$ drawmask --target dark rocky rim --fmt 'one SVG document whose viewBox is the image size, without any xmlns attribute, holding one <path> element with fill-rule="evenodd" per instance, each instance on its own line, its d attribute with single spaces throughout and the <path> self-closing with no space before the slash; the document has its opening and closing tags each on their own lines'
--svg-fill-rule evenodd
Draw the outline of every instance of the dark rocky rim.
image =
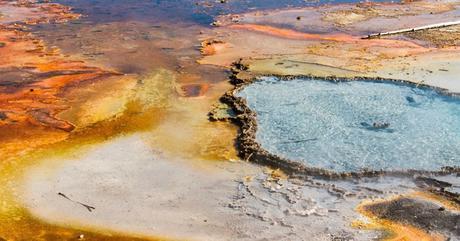
<svg viewBox="0 0 460 241">
<path fill-rule="evenodd" d="M 310 75 L 278 75 L 274 74 L 266 75 L 250 75 L 246 78 L 238 78 L 238 72 L 247 70 L 247 68 L 237 63 L 230 78 L 230 82 L 234 85 L 233 89 L 225 93 L 220 99 L 220 101 L 230 106 L 235 113 L 234 117 L 222 119 L 217 119 L 210 115 L 210 121 L 225 120 L 229 120 L 236 124 L 240 129 L 236 139 L 236 147 L 240 157 L 244 160 L 249 161 L 282 170 L 291 177 L 306 178 L 310 176 L 328 179 L 343 179 L 384 176 L 407 177 L 422 175 L 439 175 L 460 174 L 460 167 L 452 167 L 446 166 L 437 171 L 418 170 L 414 169 L 402 170 L 367 170 L 348 172 L 336 172 L 322 168 L 312 167 L 299 161 L 293 160 L 276 155 L 266 150 L 256 141 L 257 123 L 257 114 L 250 109 L 245 99 L 235 95 L 248 85 L 260 80 L 261 77 L 276 77 L 281 81 L 287 81 L 298 78 L 311 79 L 317 79 L 335 82 L 364 81 L 384 83 L 386 82 L 411 86 L 419 88 L 425 88 L 434 90 L 439 94 L 448 97 L 460 98 L 460 93 L 452 92 L 446 89 L 441 88 L 424 84 L 418 84 L 405 80 L 389 79 L 377 77 L 345 77 L 329 76 L 325 77 Z"/>
</svg>

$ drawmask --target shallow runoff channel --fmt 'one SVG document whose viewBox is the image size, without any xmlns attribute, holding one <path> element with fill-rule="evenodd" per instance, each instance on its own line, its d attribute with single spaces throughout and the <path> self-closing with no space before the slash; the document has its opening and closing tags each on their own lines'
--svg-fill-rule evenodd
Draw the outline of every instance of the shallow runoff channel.
<svg viewBox="0 0 460 241">
<path fill-rule="evenodd" d="M 447 96 L 432 88 L 420 87 L 410 84 L 386 81 L 341 81 L 337 82 L 315 79 L 298 78 L 287 81 L 282 81 L 276 77 L 263 77 L 238 91 L 235 96 L 246 99 L 248 107 L 257 114 L 257 126 L 256 140 L 262 148 L 275 155 L 302 163 L 308 167 L 319 168 L 339 173 L 350 172 L 357 172 L 365 170 L 400 171 L 412 170 L 437 171 L 444 167 L 458 167 L 460 163 L 460 99 L 456 96 Z"/>
</svg>

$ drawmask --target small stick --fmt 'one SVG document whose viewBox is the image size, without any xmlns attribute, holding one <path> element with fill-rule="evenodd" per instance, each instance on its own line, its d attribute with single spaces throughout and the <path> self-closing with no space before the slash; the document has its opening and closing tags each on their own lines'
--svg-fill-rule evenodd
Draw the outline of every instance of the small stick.
<svg viewBox="0 0 460 241">
<path fill-rule="evenodd" d="M 399 34 L 409 32 L 414 32 L 428 29 L 441 28 L 457 25 L 460 25 L 460 21 L 451 21 L 453 22 L 449 22 L 434 24 L 428 25 L 412 28 L 402 29 L 393 31 L 370 34 L 367 36 L 361 38 L 363 39 L 371 39 L 378 38 L 384 36 Z"/>
<path fill-rule="evenodd" d="M 60 192 L 59 191 L 58 195 L 61 196 L 66 199 L 72 202 L 80 205 L 84 207 L 90 212 L 91 212 L 96 209 L 95 208 L 95 207 L 90 206 L 80 202 L 76 201 L 73 200 L 68 197 L 64 194 Z"/>
</svg>

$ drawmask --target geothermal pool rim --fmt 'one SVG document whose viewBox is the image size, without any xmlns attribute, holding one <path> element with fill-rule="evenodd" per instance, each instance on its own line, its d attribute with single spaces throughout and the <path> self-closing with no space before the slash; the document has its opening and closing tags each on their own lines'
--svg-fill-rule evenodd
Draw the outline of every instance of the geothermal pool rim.
<svg viewBox="0 0 460 241">
<path fill-rule="evenodd" d="M 446 89 L 425 84 L 421 84 L 405 80 L 391 79 L 376 77 L 362 77 L 358 76 L 350 77 L 326 76 L 304 75 L 250 74 L 242 78 L 238 77 L 238 73 L 246 71 L 247 67 L 235 62 L 230 81 L 234 88 L 223 95 L 220 99 L 221 102 L 229 105 L 235 114 L 234 116 L 222 118 L 216 117 L 210 112 L 208 117 L 212 121 L 231 121 L 236 124 L 239 128 L 235 144 L 239 155 L 243 160 L 265 165 L 274 168 L 280 169 L 290 176 L 298 178 L 308 178 L 308 176 L 312 176 L 330 179 L 342 179 L 385 176 L 407 177 L 421 175 L 439 175 L 460 174 L 460 166 L 446 166 L 437 171 L 419 170 L 415 169 L 399 170 L 376 170 L 366 169 L 358 171 L 346 172 L 338 172 L 322 168 L 312 167 L 299 161 L 279 156 L 268 151 L 261 146 L 256 139 L 256 134 L 258 127 L 256 112 L 250 109 L 245 99 L 236 95 L 240 90 L 255 82 L 262 81 L 260 77 L 276 77 L 280 81 L 288 81 L 299 78 L 304 79 L 315 79 L 333 82 L 339 82 L 362 81 L 382 83 L 389 83 L 410 86 L 423 89 L 429 89 L 433 90 L 438 94 L 447 97 L 453 97 L 460 100 L 460 93 L 453 92 Z"/>
</svg>

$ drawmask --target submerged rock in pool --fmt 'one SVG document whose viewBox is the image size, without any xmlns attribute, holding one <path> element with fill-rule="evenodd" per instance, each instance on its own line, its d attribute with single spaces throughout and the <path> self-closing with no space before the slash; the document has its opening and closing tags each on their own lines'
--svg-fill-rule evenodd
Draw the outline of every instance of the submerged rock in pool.
<svg viewBox="0 0 460 241">
<path fill-rule="evenodd" d="M 444 96 L 429 88 L 418 88 L 407 84 L 372 81 L 331 82 L 322 80 L 300 79 L 281 81 L 274 77 L 264 77 L 241 90 L 237 95 L 246 98 L 250 108 L 257 113 L 258 129 L 256 138 L 263 148 L 275 154 L 294 160 L 299 160 L 312 167 L 323 168 L 338 172 L 359 171 L 363 169 L 382 170 L 407 170 L 411 169 L 436 171 L 445 166 L 460 166 L 460 100 L 456 97 Z"/>
</svg>

